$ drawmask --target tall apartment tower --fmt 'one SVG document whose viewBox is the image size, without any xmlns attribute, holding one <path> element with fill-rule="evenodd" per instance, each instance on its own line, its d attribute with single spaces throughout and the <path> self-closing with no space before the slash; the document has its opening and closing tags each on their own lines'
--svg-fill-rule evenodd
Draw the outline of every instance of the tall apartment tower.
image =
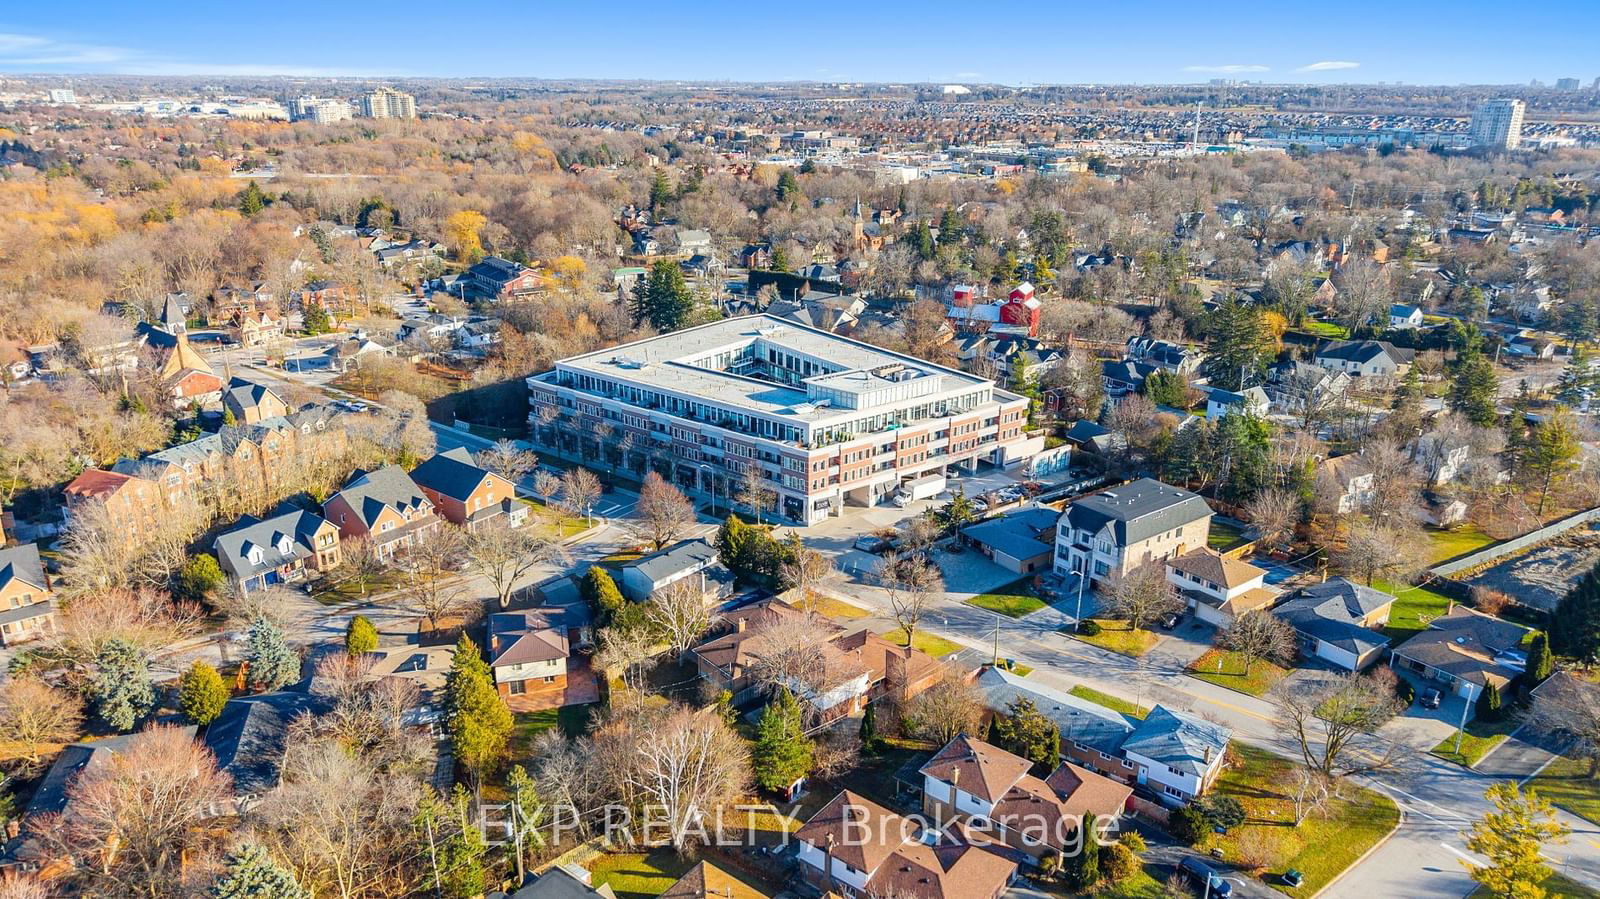
<svg viewBox="0 0 1600 899">
<path fill-rule="evenodd" d="M 412 119 L 416 118 L 414 96 L 388 88 L 379 88 L 361 97 L 361 111 L 363 116 L 373 118 L 391 118 Z"/>
<path fill-rule="evenodd" d="M 1508 150 L 1517 148 L 1520 144 L 1525 105 L 1521 99 L 1491 99 L 1481 104 L 1472 117 L 1470 128 L 1470 138 L 1473 146 Z"/>
</svg>

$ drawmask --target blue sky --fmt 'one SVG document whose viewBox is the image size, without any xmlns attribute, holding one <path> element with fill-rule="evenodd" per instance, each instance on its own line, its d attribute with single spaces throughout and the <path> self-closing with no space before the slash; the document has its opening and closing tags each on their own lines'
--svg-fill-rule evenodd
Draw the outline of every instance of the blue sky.
<svg viewBox="0 0 1600 899">
<path fill-rule="evenodd" d="M 1592 0 L 1541 0 L 1519 4 L 1481 0 L 1423 3 L 1412 0 L 1348 0 L 1327 4 L 1153 0 L 1129 3 L 985 2 L 836 0 L 779 4 L 732 0 L 580 3 L 385 0 L 379 3 L 287 1 L 130 3 L 125 0 L 19 0 L 0 12 L 0 72 L 569 77 L 680 79 L 1053 83 L 1190 82 L 1222 77 L 1279 82 L 1523 83 L 1572 76 L 1586 84 L 1600 73 L 1600 18 Z"/>
</svg>

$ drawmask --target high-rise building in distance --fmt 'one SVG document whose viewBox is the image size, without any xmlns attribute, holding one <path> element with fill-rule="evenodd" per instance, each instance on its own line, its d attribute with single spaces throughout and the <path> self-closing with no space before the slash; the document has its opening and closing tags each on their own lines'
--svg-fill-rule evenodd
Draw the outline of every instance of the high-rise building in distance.
<svg viewBox="0 0 1600 899">
<path fill-rule="evenodd" d="M 363 116 L 373 118 L 391 118 L 412 119 L 416 118 L 416 114 L 414 96 L 388 88 L 378 88 L 361 98 L 361 112 Z"/>
<path fill-rule="evenodd" d="M 325 124 L 348 120 L 353 117 L 350 103 L 342 99 L 330 99 L 302 96 L 287 101 L 291 121 L 309 120 L 319 124 Z"/>
<path fill-rule="evenodd" d="M 1561 78 L 1555 82 L 1555 89 L 1566 91 L 1570 90 L 1574 91 L 1580 89 L 1580 79 L 1573 77 Z"/>
<path fill-rule="evenodd" d="M 1470 137 L 1472 145 L 1476 147 L 1491 147 L 1497 149 L 1516 149 L 1520 144 L 1525 105 L 1521 99 L 1490 99 L 1478 107 L 1471 120 Z"/>
</svg>

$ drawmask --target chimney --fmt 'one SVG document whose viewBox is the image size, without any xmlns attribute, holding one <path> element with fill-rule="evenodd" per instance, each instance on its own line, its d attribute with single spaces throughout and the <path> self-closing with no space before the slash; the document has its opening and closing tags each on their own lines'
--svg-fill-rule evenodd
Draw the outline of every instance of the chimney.
<svg viewBox="0 0 1600 899">
<path fill-rule="evenodd" d="M 1212 758 L 1212 750 L 1209 745 L 1204 748 L 1204 759 L 1205 763 L 1209 768 Z"/>
<path fill-rule="evenodd" d="M 741 633 L 746 631 L 748 617 L 742 616 L 736 619 L 736 632 Z"/>
</svg>

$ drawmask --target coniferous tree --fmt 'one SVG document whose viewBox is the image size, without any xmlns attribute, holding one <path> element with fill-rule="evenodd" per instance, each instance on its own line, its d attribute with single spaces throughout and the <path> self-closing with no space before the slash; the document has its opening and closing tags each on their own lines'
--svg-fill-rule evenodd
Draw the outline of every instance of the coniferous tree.
<svg viewBox="0 0 1600 899">
<path fill-rule="evenodd" d="M 1552 651 L 1586 664 L 1600 661 L 1600 576 L 1598 567 L 1588 572 L 1559 602 L 1552 614 L 1549 629 L 1549 644 Z"/>
<path fill-rule="evenodd" d="M 210 899 L 311 899 L 310 893 L 298 884 L 290 871 L 279 865 L 263 847 L 252 843 L 241 845 L 228 855 L 224 863 L 224 870 L 208 892 Z"/>
<path fill-rule="evenodd" d="M 454 651 L 451 668 L 446 681 L 446 705 L 447 725 L 455 757 L 480 775 L 504 754 L 514 723 L 511 713 L 496 689 L 488 666 L 475 643 L 463 633 Z"/>
<path fill-rule="evenodd" d="M 266 197 L 255 180 L 251 180 L 245 188 L 238 194 L 238 204 L 240 212 L 247 216 L 255 214 L 263 210 L 266 204 Z"/>
<path fill-rule="evenodd" d="M 229 689 L 217 670 L 202 660 L 196 660 L 179 679 L 179 707 L 187 719 L 197 725 L 204 726 L 215 720 L 222 712 L 230 696 Z"/>
<path fill-rule="evenodd" d="M 778 694 L 763 712 L 751 754 L 757 785 L 772 793 L 782 792 L 808 773 L 811 767 L 814 747 L 812 741 L 805 736 L 799 703 L 787 688 L 780 688 Z"/>
<path fill-rule="evenodd" d="M 598 622 L 603 626 L 608 625 L 624 609 L 626 602 L 614 580 L 606 569 L 599 565 L 592 565 L 583 579 L 583 593 L 594 610 Z"/>
<path fill-rule="evenodd" d="M 674 197 L 674 191 L 664 171 L 658 169 L 655 173 L 649 195 L 649 204 L 652 215 L 658 214 L 663 206 Z"/>
<path fill-rule="evenodd" d="M 658 331 L 665 333 L 676 330 L 684 325 L 694 307 L 693 296 L 686 283 L 681 268 L 672 260 L 663 259 L 654 263 L 649 274 L 635 285 L 631 313 L 636 323 L 647 322 Z"/>
<path fill-rule="evenodd" d="M 1489 682 L 1481 692 L 1477 700 L 1475 713 L 1477 718 L 1486 722 L 1494 722 L 1500 720 L 1503 702 L 1499 689 L 1495 683 Z"/>
<path fill-rule="evenodd" d="M 1525 672 L 1529 687 L 1535 686 L 1549 678 L 1553 671 L 1553 657 L 1550 650 L 1549 638 L 1544 632 L 1535 633 L 1531 641 Z"/>
<path fill-rule="evenodd" d="M 345 639 L 345 647 L 348 654 L 352 656 L 358 656 L 376 650 L 378 643 L 378 632 L 368 617 L 361 615 L 354 615 L 348 624 Z"/>
<path fill-rule="evenodd" d="M 864 711 L 859 731 L 859 736 L 863 749 L 870 753 L 878 750 L 881 739 L 877 731 L 875 706 L 869 702 Z"/>
<path fill-rule="evenodd" d="M 95 656 L 96 673 L 90 682 L 88 693 L 93 705 L 95 714 L 104 724 L 120 732 L 130 731 L 154 706 L 155 696 L 145 653 L 121 638 L 110 638 Z"/>
<path fill-rule="evenodd" d="M 997 716 L 993 730 L 998 740 L 997 745 L 1032 762 L 1036 772 L 1052 771 L 1060 762 L 1060 735 L 1058 726 L 1039 711 L 1031 700 L 1018 696 L 1008 705 L 1004 716 Z"/>
<path fill-rule="evenodd" d="M 251 624 L 246 652 L 250 679 L 269 690 L 275 690 L 300 680 L 301 660 L 298 654 L 289 646 L 281 629 L 275 624 L 263 617 L 257 617 Z"/>
<path fill-rule="evenodd" d="M 1101 880 L 1099 858 L 1100 847 L 1094 837 L 1095 817 L 1092 813 L 1085 813 L 1082 818 L 1082 838 L 1080 851 L 1068 860 L 1068 874 L 1072 886 L 1079 890 L 1090 890 Z"/>
<path fill-rule="evenodd" d="M 1234 296 L 1230 296 L 1207 315 L 1205 322 L 1207 337 L 1207 356 L 1202 365 L 1202 371 L 1213 385 L 1235 391 L 1247 386 L 1258 386 L 1264 382 L 1273 344 L 1272 338 L 1260 310 L 1242 303 Z"/>
<path fill-rule="evenodd" d="M 1456 362 L 1447 402 L 1451 409 L 1462 414 L 1475 424 L 1485 427 L 1494 426 L 1499 419 L 1495 403 L 1498 386 L 1491 361 L 1480 351 L 1473 349 L 1462 353 Z"/>
<path fill-rule="evenodd" d="M 792 201 L 799 196 L 800 190 L 798 181 L 793 171 L 785 168 L 780 174 L 775 187 L 775 196 L 778 202 L 783 203 Z"/>
</svg>

